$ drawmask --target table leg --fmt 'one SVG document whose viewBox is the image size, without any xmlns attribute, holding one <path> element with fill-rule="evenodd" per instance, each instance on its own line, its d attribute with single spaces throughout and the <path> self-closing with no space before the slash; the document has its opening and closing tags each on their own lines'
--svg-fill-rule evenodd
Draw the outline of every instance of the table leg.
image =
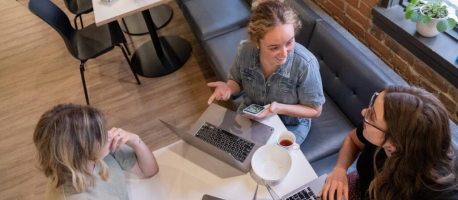
<svg viewBox="0 0 458 200">
<path fill-rule="evenodd" d="M 150 34 L 151 40 L 145 43 L 136 50 L 132 58 L 132 64 L 138 74 L 144 77 L 160 77 L 171 73 L 177 70 L 184 65 L 190 56 L 191 50 L 191 46 L 189 42 L 182 38 L 177 36 L 164 36 L 158 37 L 155 26 L 152 20 L 149 10 L 144 10 L 142 14 L 148 28 Z"/>
<path fill-rule="evenodd" d="M 135 13 L 135 14 L 122 18 L 123 24 L 121 27 L 124 32 L 131 35 L 141 35 L 146 34 L 148 33 L 148 29 L 145 23 L 144 22 L 143 17 L 141 13 Z M 169 7 L 167 4 L 163 4 L 149 9 L 153 22 L 155 25 L 157 30 L 163 27 L 171 21 L 173 15 L 173 11 L 170 6 Z"/>
</svg>

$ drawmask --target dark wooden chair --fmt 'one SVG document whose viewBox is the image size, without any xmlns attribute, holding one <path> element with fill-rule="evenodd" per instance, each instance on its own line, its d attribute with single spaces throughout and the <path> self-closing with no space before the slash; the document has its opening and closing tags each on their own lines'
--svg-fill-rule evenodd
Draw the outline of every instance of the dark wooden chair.
<svg viewBox="0 0 458 200">
<path fill-rule="evenodd" d="M 111 50 L 116 46 L 120 47 L 133 73 L 138 84 L 141 84 L 133 67 L 122 45 L 126 46 L 126 40 L 118 23 L 114 22 L 97 27 L 94 23 L 84 28 L 77 30 L 73 28 L 66 14 L 58 7 L 49 0 L 30 0 L 29 5 L 30 11 L 42 19 L 58 32 L 64 41 L 68 50 L 72 56 L 81 61 L 80 67 L 80 71 L 85 94 L 87 104 L 89 105 L 89 100 L 84 75 L 84 65 L 87 60 L 95 58 Z"/>
<path fill-rule="evenodd" d="M 82 19 L 81 15 L 83 14 L 87 14 L 93 11 L 92 0 L 64 0 L 64 2 L 68 10 L 72 13 L 76 15 L 74 18 L 74 24 L 76 29 L 78 29 L 77 20 L 78 16 L 80 19 L 81 27 L 84 28 Z"/>
</svg>

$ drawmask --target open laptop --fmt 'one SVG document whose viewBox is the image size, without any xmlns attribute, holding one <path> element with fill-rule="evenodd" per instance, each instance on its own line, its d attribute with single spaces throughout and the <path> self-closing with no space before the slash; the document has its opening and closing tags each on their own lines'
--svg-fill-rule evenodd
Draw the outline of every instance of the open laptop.
<svg viewBox="0 0 458 200">
<path fill-rule="evenodd" d="M 211 104 L 191 129 L 189 133 L 181 129 L 160 120 L 163 123 L 185 142 L 222 161 L 244 172 L 248 172 L 251 168 L 251 159 L 255 151 L 260 147 L 266 144 L 275 129 L 264 124 L 237 115 L 234 111 L 228 110 L 216 104 Z"/>
<path fill-rule="evenodd" d="M 317 197 L 317 196 L 324 185 L 328 174 L 324 174 L 310 182 L 307 183 L 300 187 L 281 197 L 281 200 L 315 200 L 322 199 Z M 342 196 L 342 200 L 345 200 L 344 196 Z"/>
<path fill-rule="evenodd" d="M 273 199 L 276 200 L 317 200 L 322 199 L 317 197 L 317 196 L 324 185 L 327 177 L 327 174 L 325 174 L 305 184 L 300 187 L 281 197 L 281 199 Z M 202 199 L 203 200 L 223 200 L 220 198 L 216 197 L 206 194 L 205 194 Z M 342 200 L 345 200 L 344 196 L 342 196 Z"/>
</svg>

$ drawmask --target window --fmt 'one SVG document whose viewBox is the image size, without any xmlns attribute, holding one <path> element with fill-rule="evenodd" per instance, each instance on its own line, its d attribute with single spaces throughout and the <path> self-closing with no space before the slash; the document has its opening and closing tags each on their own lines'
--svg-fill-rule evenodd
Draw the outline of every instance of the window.
<svg viewBox="0 0 458 200">
<path fill-rule="evenodd" d="M 448 5 L 449 17 L 454 18 L 457 23 L 457 24 L 453 30 L 446 31 L 447 35 L 448 34 L 457 40 L 458 40 L 458 18 L 455 14 L 455 11 L 458 10 L 458 0 L 440 0 L 444 3 Z M 400 5 L 404 7 L 405 8 L 410 1 L 411 0 L 400 0 Z M 427 1 L 436 1 L 434 0 L 424 0 Z"/>
<path fill-rule="evenodd" d="M 458 28 L 456 25 L 454 29 L 447 31 L 432 38 L 427 38 L 419 35 L 416 31 L 416 24 L 408 21 L 404 18 L 405 8 L 410 0 L 382 0 L 381 6 L 375 6 L 372 11 L 373 17 L 373 23 L 404 47 L 447 80 L 453 85 L 458 88 L 458 62 L 456 61 L 458 54 L 458 32 Z M 448 3 L 450 8 L 452 9 L 458 8 L 458 0 L 441 0 L 444 2 Z M 453 9 L 452 15 L 456 15 Z M 429 0 L 433 2 L 437 0 Z"/>
<path fill-rule="evenodd" d="M 451 7 L 456 10 L 457 8 L 458 10 L 458 0 L 444 0 L 444 4 L 445 3 Z"/>
</svg>

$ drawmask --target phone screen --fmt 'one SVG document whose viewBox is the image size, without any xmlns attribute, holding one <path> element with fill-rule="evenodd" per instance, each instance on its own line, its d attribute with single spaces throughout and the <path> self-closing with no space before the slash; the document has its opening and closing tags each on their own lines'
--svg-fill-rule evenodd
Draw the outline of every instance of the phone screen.
<svg viewBox="0 0 458 200">
<path fill-rule="evenodd" d="M 265 108 L 262 106 L 253 104 L 243 110 L 246 112 L 248 112 L 253 114 L 257 114 L 263 110 Z"/>
</svg>

